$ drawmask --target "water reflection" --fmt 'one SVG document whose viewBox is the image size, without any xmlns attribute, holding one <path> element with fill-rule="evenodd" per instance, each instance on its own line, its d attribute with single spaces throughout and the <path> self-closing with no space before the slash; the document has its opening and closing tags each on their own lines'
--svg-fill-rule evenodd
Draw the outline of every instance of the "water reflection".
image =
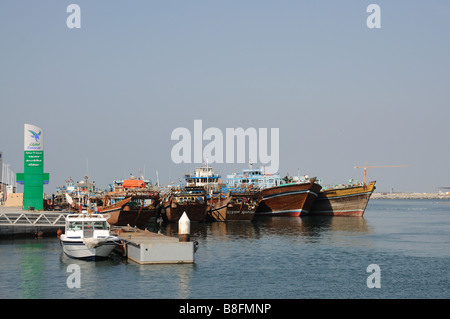
<svg viewBox="0 0 450 319">
<path fill-rule="evenodd" d="M 326 232 L 338 232 L 361 233 L 368 233 L 370 229 L 366 221 L 363 217 L 351 217 L 317 216 L 310 216 L 306 217 L 301 217 L 301 224 L 302 234 L 306 236 L 320 236 L 321 233 Z"/>
<path fill-rule="evenodd" d="M 373 244 L 372 240 L 366 236 L 373 232 L 372 228 L 367 223 L 363 217 L 344 217 L 322 216 L 310 216 L 306 217 L 302 217 L 301 234 L 307 243 L 318 243 L 323 242 L 333 246 L 362 247 L 371 247 Z"/>
<path fill-rule="evenodd" d="M 346 217 L 320 216 L 307 216 L 309 217 L 294 218 L 278 217 L 258 218 L 256 222 L 256 233 L 260 236 L 273 235 L 285 237 L 292 237 L 299 238 L 306 243 L 317 243 L 323 240 L 329 241 L 332 243 L 337 244 L 344 241 L 348 244 L 352 245 L 356 244 L 360 245 L 358 241 L 360 237 L 371 233 L 372 230 L 363 217 L 351 218 Z"/>
<path fill-rule="evenodd" d="M 176 298 L 179 299 L 186 299 L 192 297 L 190 296 L 191 288 L 191 279 L 193 276 L 194 265 L 190 264 L 185 264 L 187 265 L 174 265 L 176 266 L 180 266 L 175 268 L 175 274 L 177 279 L 178 285 L 177 289 L 178 287 Z"/>
<path fill-rule="evenodd" d="M 263 236 L 280 236 L 284 237 L 301 236 L 313 239 L 332 233 L 344 233 L 348 235 L 362 235 L 371 233 L 371 229 L 363 217 L 355 217 L 311 216 L 298 218 L 292 217 L 275 217 L 265 216 L 256 218 L 251 222 L 224 222 L 202 223 L 191 223 L 191 237 L 197 240 L 203 240 L 213 237 L 219 237 L 226 240 L 226 238 L 241 239 L 257 239 Z M 178 237 L 178 225 L 174 223 L 163 225 L 161 232 L 169 236 Z"/>
<path fill-rule="evenodd" d="M 42 282 L 43 270 L 43 245 L 40 243 L 35 243 L 33 244 L 25 244 L 22 249 L 24 254 L 22 256 L 21 261 L 20 259 L 21 275 L 20 290 L 21 294 L 20 298 L 42 298 L 41 292 L 42 292 L 41 286 Z"/>
<path fill-rule="evenodd" d="M 103 260 L 86 260 L 71 258 L 61 251 L 59 256 L 61 275 L 59 282 L 60 286 L 65 294 L 64 297 L 87 298 L 97 298 L 103 294 L 103 280 L 110 280 L 113 269 L 112 266 L 122 263 L 117 259 L 111 258 Z M 67 283 L 68 277 L 75 273 L 69 269 L 69 265 L 75 265 L 79 266 L 80 284 L 80 288 L 68 288 Z"/>
<path fill-rule="evenodd" d="M 200 223 L 191 223 L 191 238 L 195 238 L 197 240 L 204 240 L 211 237 L 232 237 L 245 239 L 246 238 L 253 238 L 256 236 L 255 231 L 255 224 L 251 222 L 247 221 L 241 222 L 222 222 Z M 163 227 L 162 231 L 165 235 L 169 236 L 178 237 L 178 224 L 168 224 Z"/>
<path fill-rule="evenodd" d="M 287 236 L 298 235 L 302 223 L 300 218 L 296 217 L 277 217 L 265 216 L 263 217 L 258 217 L 255 221 L 255 225 L 258 236 L 271 235 L 276 235 Z"/>
</svg>

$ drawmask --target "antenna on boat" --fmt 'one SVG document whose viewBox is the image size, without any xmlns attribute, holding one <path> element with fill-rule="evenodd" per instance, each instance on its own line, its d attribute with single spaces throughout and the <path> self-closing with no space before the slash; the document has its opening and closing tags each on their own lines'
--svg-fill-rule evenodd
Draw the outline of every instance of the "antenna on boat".
<svg viewBox="0 0 450 319">
<path fill-rule="evenodd" d="M 266 178 L 265 169 L 265 165 L 263 165 L 263 187 L 266 188 Z"/>
<path fill-rule="evenodd" d="M 354 166 L 354 168 L 363 168 L 364 184 L 368 183 L 367 182 L 367 169 L 370 168 L 380 168 L 397 167 L 407 167 L 410 165 L 397 165 L 379 166 L 370 166 L 366 165 L 369 163 L 365 163 L 364 165 L 358 166 Z"/>
<path fill-rule="evenodd" d="M 208 192 L 209 185 L 209 181 L 208 166 L 208 158 L 206 158 L 206 170 L 207 168 L 206 173 L 207 171 L 206 176 L 206 189 Z M 212 194 L 211 197 L 212 199 Z"/>
<path fill-rule="evenodd" d="M 158 188 L 160 186 L 159 183 L 158 170 L 156 170 L 156 171 L 157 183 L 156 181 Z"/>
</svg>

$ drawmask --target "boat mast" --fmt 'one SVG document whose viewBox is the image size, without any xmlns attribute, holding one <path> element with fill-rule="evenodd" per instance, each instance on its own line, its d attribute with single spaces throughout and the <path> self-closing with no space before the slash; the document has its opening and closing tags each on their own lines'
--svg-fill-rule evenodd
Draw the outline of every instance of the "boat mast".
<svg viewBox="0 0 450 319">
<path fill-rule="evenodd" d="M 82 212 L 81 199 L 79 188 L 79 185 L 77 185 L 77 189 L 78 201 L 80 213 Z"/>
<path fill-rule="evenodd" d="M 158 170 L 156 170 L 157 184 L 158 188 L 159 187 L 159 183 Z"/>
<path fill-rule="evenodd" d="M 209 190 L 209 177 L 208 162 L 208 158 L 206 158 L 206 178 L 207 180 L 206 185 L 206 189 L 208 193 Z M 212 198 L 212 194 L 210 194 L 211 199 Z"/>
<path fill-rule="evenodd" d="M 265 165 L 263 165 L 263 188 L 266 188 L 266 178 L 265 169 Z"/>
</svg>

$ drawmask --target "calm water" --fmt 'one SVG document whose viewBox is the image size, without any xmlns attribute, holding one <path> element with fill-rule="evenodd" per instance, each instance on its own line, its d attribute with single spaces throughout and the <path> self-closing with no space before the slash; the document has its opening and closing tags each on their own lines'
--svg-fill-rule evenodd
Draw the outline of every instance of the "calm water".
<svg viewBox="0 0 450 319">
<path fill-rule="evenodd" d="M 244 298 L 425 298 L 450 298 L 450 203 L 443 200 L 370 200 L 364 218 L 329 217 L 325 218 L 270 218 L 258 219 L 252 222 L 191 224 L 191 239 L 200 242 L 194 265 L 139 265 L 125 262 L 117 258 L 94 262 L 73 260 L 64 255 L 57 238 L 0 240 L 0 298 L 221 298 L 225 299 Z M 81 270 L 81 288 L 67 288 L 67 279 L 70 274 L 67 269 L 70 264 L 78 264 Z M 370 274 L 366 270 L 369 264 L 379 264 L 381 288 L 368 288 L 366 281 Z M 163 233 L 177 235 L 177 225 L 164 226 Z"/>
</svg>

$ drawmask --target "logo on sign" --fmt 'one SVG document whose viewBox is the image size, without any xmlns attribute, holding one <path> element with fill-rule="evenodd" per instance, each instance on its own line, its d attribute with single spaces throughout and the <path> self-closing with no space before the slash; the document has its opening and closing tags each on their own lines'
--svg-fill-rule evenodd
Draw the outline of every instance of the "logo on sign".
<svg viewBox="0 0 450 319">
<path fill-rule="evenodd" d="M 38 141 L 39 143 L 39 139 L 41 135 L 41 131 L 40 130 L 38 134 L 35 132 L 31 130 L 28 131 L 32 133 L 31 137 L 35 139 L 37 143 Z"/>
<path fill-rule="evenodd" d="M 41 128 L 34 125 L 29 124 L 25 124 L 24 127 L 24 150 L 27 151 L 43 151 L 44 145 L 44 133 L 42 129 Z"/>
</svg>

